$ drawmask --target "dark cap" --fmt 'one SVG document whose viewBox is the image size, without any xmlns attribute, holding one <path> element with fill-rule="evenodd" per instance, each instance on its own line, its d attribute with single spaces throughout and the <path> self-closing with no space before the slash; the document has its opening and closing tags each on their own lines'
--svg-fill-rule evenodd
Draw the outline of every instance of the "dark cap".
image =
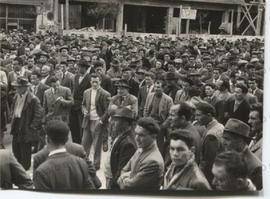
<svg viewBox="0 0 270 199">
<path fill-rule="evenodd" d="M 119 108 L 115 110 L 112 114 L 112 117 L 123 118 L 131 120 L 135 120 L 135 119 L 134 115 L 135 117 L 133 110 L 132 112 L 129 108 L 123 107 L 121 108 Z"/>
<path fill-rule="evenodd" d="M 78 64 L 79 67 L 82 67 L 89 68 L 89 65 L 87 61 L 83 59 L 81 59 Z"/>
<path fill-rule="evenodd" d="M 19 87 L 27 87 L 31 85 L 28 80 L 27 78 L 20 76 L 18 76 L 16 81 L 12 83 L 12 86 Z"/>
</svg>

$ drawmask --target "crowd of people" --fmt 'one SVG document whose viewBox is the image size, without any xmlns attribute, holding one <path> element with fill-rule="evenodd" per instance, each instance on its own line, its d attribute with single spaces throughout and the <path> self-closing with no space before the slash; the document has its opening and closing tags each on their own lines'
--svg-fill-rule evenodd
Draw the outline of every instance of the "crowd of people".
<svg viewBox="0 0 270 199">
<path fill-rule="evenodd" d="M 78 191 L 99 189 L 102 183 L 95 171 L 102 169 L 106 179 L 106 189 L 143 191 L 160 190 L 211 190 L 234 191 L 254 191 L 262 189 L 262 152 L 264 41 L 256 38 L 249 40 L 244 38 L 235 40 L 210 38 L 206 40 L 196 37 L 183 38 L 157 37 L 151 35 L 136 38 L 128 36 L 116 37 L 102 36 L 85 38 L 84 35 L 61 35 L 49 32 L 43 33 L 32 33 L 22 30 L 14 30 L 7 33 L 2 32 L 0 57 L 1 113 L 1 147 L 0 151 L 1 181 L 1 188 L 6 189 L 16 186 L 22 189 L 31 189 L 55 191 L 64 190 Z M 12 152 L 6 149 L 3 141 L 6 134 L 12 134 Z M 26 171 L 33 167 L 33 179 L 28 175 Z M 105 159 L 100 157 L 106 153 Z M 31 158 L 34 162 L 31 168 Z"/>
</svg>

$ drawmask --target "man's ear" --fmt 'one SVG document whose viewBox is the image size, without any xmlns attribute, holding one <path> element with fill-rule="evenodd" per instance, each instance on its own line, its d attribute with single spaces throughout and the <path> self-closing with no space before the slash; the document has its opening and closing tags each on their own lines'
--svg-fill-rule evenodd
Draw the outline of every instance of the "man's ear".
<svg viewBox="0 0 270 199">
<path fill-rule="evenodd" d="M 191 152 L 195 154 L 195 146 L 192 146 L 190 149 Z"/>
</svg>

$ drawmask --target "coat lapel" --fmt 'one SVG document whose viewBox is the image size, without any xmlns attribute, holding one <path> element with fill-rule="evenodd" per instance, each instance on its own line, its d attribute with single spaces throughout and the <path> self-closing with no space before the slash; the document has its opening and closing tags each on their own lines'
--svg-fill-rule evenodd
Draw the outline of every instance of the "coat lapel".
<svg viewBox="0 0 270 199">
<path fill-rule="evenodd" d="M 27 109 L 27 108 L 31 102 L 31 100 L 32 98 L 30 93 L 28 91 L 26 98 L 23 109 L 23 111 Z"/>
</svg>

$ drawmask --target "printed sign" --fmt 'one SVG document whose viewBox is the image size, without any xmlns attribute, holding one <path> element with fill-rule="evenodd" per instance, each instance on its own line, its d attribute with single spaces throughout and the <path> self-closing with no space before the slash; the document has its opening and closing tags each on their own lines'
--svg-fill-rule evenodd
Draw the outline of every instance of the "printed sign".
<svg viewBox="0 0 270 199">
<path fill-rule="evenodd" d="M 197 11 L 196 9 L 184 8 L 183 7 L 181 14 L 181 18 L 184 19 L 188 19 L 195 20 L 196 18 Z"/>
</svg>

